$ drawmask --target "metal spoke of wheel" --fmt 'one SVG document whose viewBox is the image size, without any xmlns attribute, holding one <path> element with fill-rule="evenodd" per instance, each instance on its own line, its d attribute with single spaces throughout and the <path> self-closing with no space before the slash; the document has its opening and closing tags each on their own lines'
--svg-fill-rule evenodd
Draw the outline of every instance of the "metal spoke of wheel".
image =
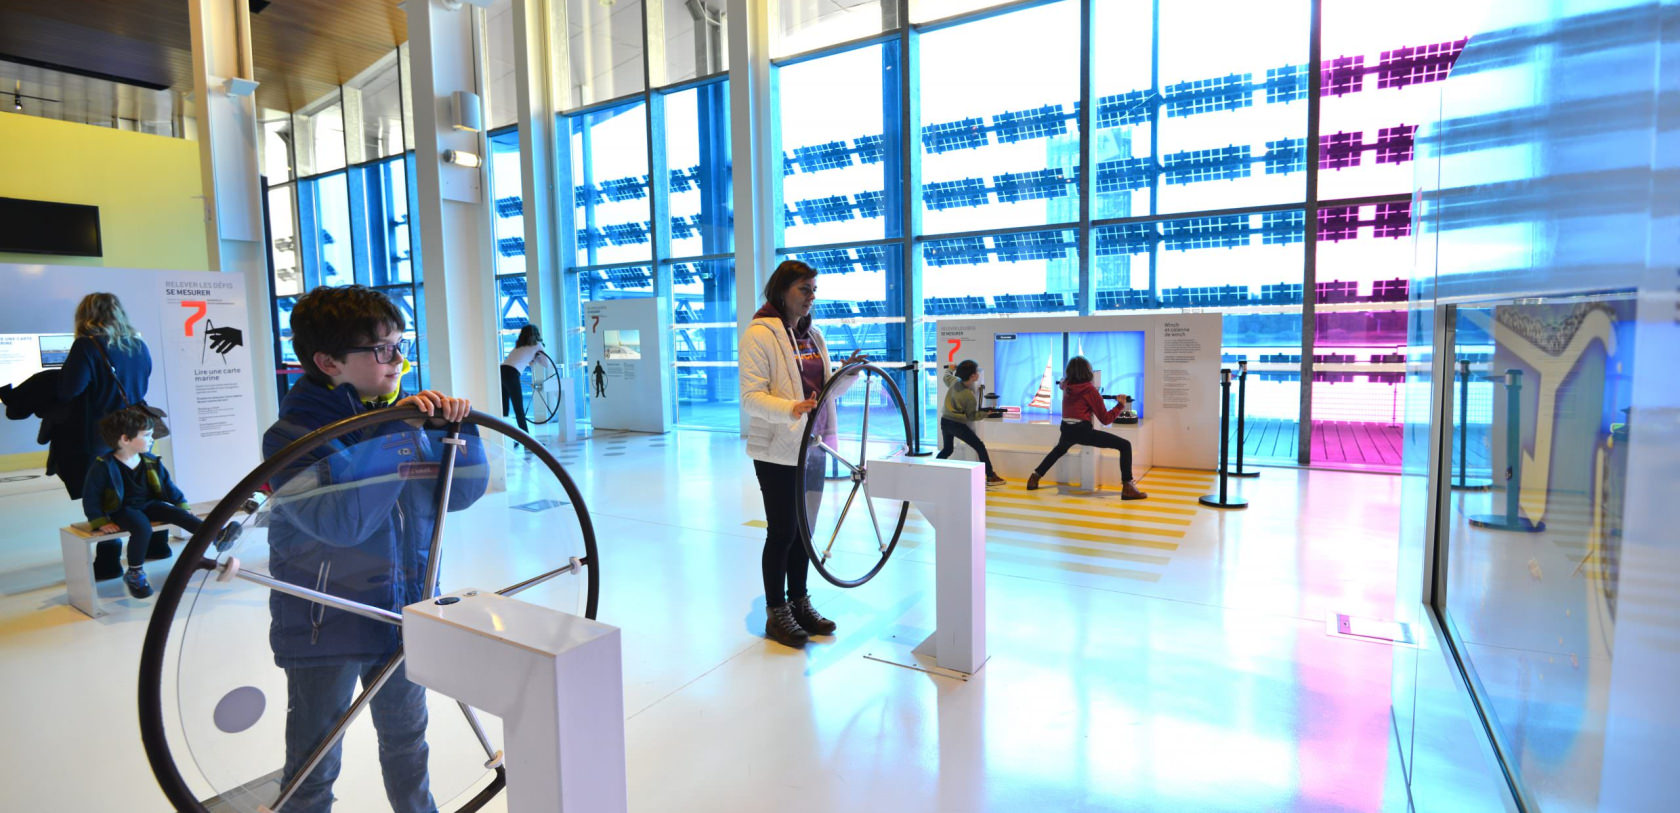
<svg viewBox="0 0 1680 813">
<path fill-rule="evenodd" d="M 405 654 L 400 648 L 381 670 L 371 685 L 366 686 L 347 711 L 322 742 L 318 744 L 297 774 L 283 787 L 281 793 L 269 810 L 273 813 L 281 813 L 284 806 L 332 748 L 342 740 L 350 725 L 371 702 L 405 660 Z"/>
<path fill-rule="evenodd" d="M 857 472 L 860 467 L 851 463 L 844 458 L 841 453 L 828 445 L 824 441 L 818 440 L 818 446 L 853 472 Z"/>
<path fill-rule="evenodd" d="M 423 584 L 425 590 L 424 597 L 428 598 L 437 594 L 442 542 L 444 533 L 456 458 L 459 450 L 468 443 L 460 437 L 461 423 L 457 421 L 450 424 L 450 434 L 441 441 L 445 446 L 436 511 L 427 567 Z"/>
<path fill-rule="evenodd" d="M 586 559 L 574 559 L 569 564 L 543 574 L 496 591 L 497 595 L 511 596 L 530 588 L 541 584 L 561 575 L 579 570 L 590 562 Z"/>
<path fill-rule="evenodd" d="M 834 531 L 821 557 L 822 561 L 826 562 L 830 556 L 833 547 L 843 526 L 844 520 L 862 484 L 861 482 L 856 482 L 847 498 L 837 519 Z"/>
<path fill-rule="evenodd" d="M 398 613 L 285 582 L 266 575 L 254 573 L 241 569 L 235 569 L 234 577 L 267 587 L 277 592 L 367 618 L 400 627 L 402 623 L 402 616 Z M 224 573 L 230 568 L 238 568 L 237 559 L 231 557 L 219 567 Z"/>
<path fill-rule="evenodd" d="M 863 416 L 860 446 L 859 465 L 867 467 L 867 449 L 869 430 L 870 400 L 873 377 L 865 375 L 865 390 L 863 402 Z"/>
<path fill-rule="evenodd" d="M 457 701 L 457 704 L 467 720 L 469 726 L 482 747 L 488 760 L 485 767 L 489 768 L 494 766 L 498 761 L 498 755 L 482 726 L 474 710 L 464 702 Z"/>
<path fill-rule="evenodd" d="M 880 531 L 879 521 L 874 508 L 872 499 L 869 493 L 866 482 L 862 482 L 864 498 L 864 502 L 870 514 L 870 525 L 877 539 L 880 552 L 885 552 L 887 548 L 887 544 Z"/>
</svg>

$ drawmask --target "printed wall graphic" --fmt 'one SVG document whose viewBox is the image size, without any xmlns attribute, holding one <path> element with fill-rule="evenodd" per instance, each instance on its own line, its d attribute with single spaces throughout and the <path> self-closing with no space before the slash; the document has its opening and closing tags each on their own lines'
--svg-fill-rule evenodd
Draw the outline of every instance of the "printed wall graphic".
<svg viewBox="0 0 1680 813">
<path fill-rule="evenodd" d="M 161 448 L 174 478 L 191 501 L 216 498 L 258 463 L 260 457 L 251 348 L 245 342 L 246 296 L 243 277 L 233 274 L 0 263 L 0 322 L 7 334 L 0 335 L 0 384 L 16 383 L 41 370 L 62 364 L 69 348 L 75 306 L 86 293 L 101 291 L 116 295 L 149 348 L 154 364 L 145 401 L 168 412 L 171 437 Z M 45 451 L 35 440 L 38 421 L 0 421 L 0 455 Z"/>
</svg>

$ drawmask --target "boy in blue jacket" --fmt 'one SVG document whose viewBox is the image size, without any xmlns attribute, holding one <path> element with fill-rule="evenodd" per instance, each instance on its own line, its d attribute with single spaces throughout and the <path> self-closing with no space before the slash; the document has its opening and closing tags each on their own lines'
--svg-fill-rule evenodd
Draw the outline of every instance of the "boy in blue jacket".
<svg viewBox="0 0 1680 813">
<path fill-rule="evenodd" d="M 101 437 L 113 450 L 94 458 L 87 471 L 82 488 L 83 507 L 90 526 L 101 533 L 128 532 L 127 557 L 128 567 L 122 578 L 130 596 L 146 599 L 153 592 L 142 569 L 151 539 L 153 522 L 173 524 L 189 532 L 196 532 L 203 523 L 189 511 L 184 496 L 159 458 L 149 452 L 153 439 L 152 417 L 142 409 L 132 407 L 117 410 L 100 421 L 98 427 Z"/>
<path fill-rule="evenodd" d="M 271 576 L 279 580 L 393 612 L 435 594 L 435 585 L 424 584 L 437 511 L 440 463 L 444 458 L 443 433 L 394 419 L 326 443 L 271 482 L 273 511 L 268 532 Z M 425 689 L 407 680 L 400 659 L 401 627 L 277 592 L 272 594 L 270 641 L 276 664 L 287 673 L 288 706 L 282 786 L 290 784 L 349 708 L 356 685 L 379 688 L 370 703 L 387 799 L 397 813 L 425 813 L 437 809 L 429 790 Z M 371 409 L 412 405 L 433 418 L 455 422 L 469 415 L 469 401 L 428 390 L 403 398 L 399 381 L 408 368 L 404 315 L 385 294 L 362 285 L 315 289 L 298 300 L 290 316 L 294 348 L 306 374 L 282 399 L 279 420 L 264 434 L 263 451 L 268 458 L 311 431 Z M 485 493 L 485 453 L 473 427 L 464 427 L 447 511 L 464 509 Z M 340 746 L 335 743 L 284 806 L 289 811 L 330 811 L 333 785 L 340 770 Z"/>
</svg>

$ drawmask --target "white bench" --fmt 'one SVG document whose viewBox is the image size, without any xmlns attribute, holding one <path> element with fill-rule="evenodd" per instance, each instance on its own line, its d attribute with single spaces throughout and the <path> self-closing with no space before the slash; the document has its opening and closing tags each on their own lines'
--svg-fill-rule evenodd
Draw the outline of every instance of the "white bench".
<svg viewBox="0 0 1680 813">
<path fill-rule="evenodd" d="M 107 614 L 100 599 L 94 580 L 93 565 L 97 543 L 127 537 L 127 531 L 102 533 L 85 522 L 77 522 L 60 529 L 62 556 L 70 605 L 90 617 L 96 618 Z M 190 509 L 196 516 L 203 517 L 215 506 L 214 502 L 191 504 Z M 157 523 L 152 526 L 153 531 L 171 529 L 185 534 L 185 530 L 173 524 Z"/>
</svg>

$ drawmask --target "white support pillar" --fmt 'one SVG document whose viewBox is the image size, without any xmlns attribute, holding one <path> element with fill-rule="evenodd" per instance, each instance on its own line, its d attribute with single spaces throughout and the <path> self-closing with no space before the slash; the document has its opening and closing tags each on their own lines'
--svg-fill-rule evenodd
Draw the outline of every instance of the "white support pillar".
<svg viewBox="0 0 1680 813">
<path fill-rule="evenodd" d="M 769 53 L 770 4 L 756 0 L 728 0 L 728 39 L 730 74 L 731 139 L 733 176 L 735 262 L 737 293 L 737 335 L 743 335 L 759 305 L 759 291 L 775 267 L 775 234 L 781 215 L 776 206 L 776 190 L 781 180 L 773 175 L 777 163 L 774 148 Z M 749 424 L 744 409 L 740 414 L 740 432 L 743 437 Z"/>
<path fill-rule="evenodd" d="M 529 318 L 540 327 L 549 353 L 565 376 L 561 385 L 562 405 L 558 418 L 560 442 L 576 440 L 576 411 L 571 403 L 575 394 L 569 384 L 574 359 L 567 358 L 565 332 L 572 323 L 564 319 L 562 274 L 566 255 L 574 249 L 575 238 L 556 215 L 570 208 L 570 190 L 566 188 L 566 173 L 557 163 L 557 141 L 568 136 L 560 131 L 556 116 L 561 86 L 556 85 L 555 65 L 559 50 L 553 36 L 553 15 L 548 0 L 513 0 L 512 7 L 516 97 L 524 206 L 524 228 Z"/>
<path fill-rule="evenodd" d="M 490 264 L 491 241 L 489 216 L 483 205 L 488 160 L 482 133 L 456 128 L 455 94 L 460 90 L 479 98 L 471 5 L 450 12 L 437 0 L 407 0 L 399 5 L 407 13 L 413 89 L 418 234 L 422 259 L 429 386 L 448 394 L 468 398 L 487 410 L 499 403 L 494 315 L 494 276 Z M 446 149 L 473 154 L 482 161 L 478 168 L 442 162 Z"/>
<path fill-rule="evenodd" d="M 896 456 L 867 462 L 871 497 L 912 501 L 935 529 L 936 631 L 913 650 L 914 654 L 934 658 L 939 668 L 964 678 L 978 672 L 988 658 L 986 645 L 985 552 L 986 527 L 984 466 L 977 462 Z M 870 655 L 914 668 L 923 668 L 918 662 Z"/>
<path fill-rule="evenodd" d="M 195 102 L 210 270 L 244 275 L 248 309 L 243 338 L 252 359 L 258 422 L 265 427 L 278 417 L 270 307 L 270 286 L 258 149 L 260 132 L 254 95 L 231 95 L 226 80 L 253 78 L 248 5 L 242 0 L 189 0 Z"/>
</svg>

